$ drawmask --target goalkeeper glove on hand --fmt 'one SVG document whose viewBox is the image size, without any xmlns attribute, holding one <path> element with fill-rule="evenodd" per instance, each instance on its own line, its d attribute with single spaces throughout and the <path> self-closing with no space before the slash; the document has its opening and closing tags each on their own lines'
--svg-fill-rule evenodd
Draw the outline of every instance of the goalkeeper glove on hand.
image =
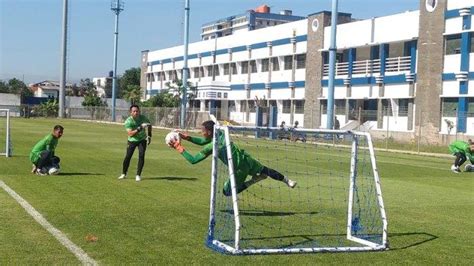
<svg viewBox="0 0 474 266">
<path fill-rule="evenodd" d="M 146 141 L 147 139 L 147 145 L 150 145 L 151 143 L 151 136 L 147 136 Z"/>
<path fill-rule="evenodd" d="M 183 153 L 185 149 L 184 148 L 181 144 L 180 141 L 174 141 L 176 142 L 172 142 L 171 145 L 172 147 L 180 153 Z"/>
</svg>

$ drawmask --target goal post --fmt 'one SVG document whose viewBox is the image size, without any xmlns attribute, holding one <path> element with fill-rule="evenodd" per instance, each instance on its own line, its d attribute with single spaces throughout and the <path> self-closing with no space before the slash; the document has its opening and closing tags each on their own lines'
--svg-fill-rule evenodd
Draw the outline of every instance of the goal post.
<svg viewBox="0 0 474 266">
<path fill-rule="evenodd" d="M 2 156 L 11 157 L 12 155 L 11 134 L 10 129 L 10 110 L 8 109 L 0 109 L 0 156 Z"/>
<path fill-rule="evenodd" d="M 370 134 L 352 131 L 296 129 L 291 132 L 291 140 L 274 139 L 269 136 L 280 134 L 280 128 L 225 126 L 216 125 L 214 130 L 211 180 L 210 213 L 207 241 L 207 246 L 219 252 L 231 254 L 256 254 L 359 251 L 383 250 L 388 248 L 387 231 L 387 222 L 374 150 Z M 297 182 L 297 187 L 289 188 L 284 182 L 268 177 L 242 189 L 237 177 L 245 173 L 245 160 L 249 156 L 268 168 L 272 169 Z M 253 179 L 249 174 L 246 180 Z M 230 187 L 230 194 L 225 192 Z"/>
</svg>

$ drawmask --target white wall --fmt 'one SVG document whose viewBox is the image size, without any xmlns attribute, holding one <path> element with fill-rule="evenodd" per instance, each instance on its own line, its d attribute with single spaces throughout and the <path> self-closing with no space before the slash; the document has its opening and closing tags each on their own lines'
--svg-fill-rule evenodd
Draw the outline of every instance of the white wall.
<svg viewBox="0 0 474 266">
<path fill-rule="evenodd" d="M 404 40 L 410 40 L 418 37 L 419 23 L 419 11 L 411 11 L 407 12 L 373 19 L 374 26 L 372 31 L 372 19 L 365 20 L 342 24 L 337 26 L 337 47 L 341 49 L 349 47 L 354 47 L 363 46 L 374 43 L 387 43 Z M 330 34 L 330 26 L 324 28 L 324 49 L 329 50 Z"/>
<path fill-rule="evenodd" d="M 19 95 L 6 93 L 0 93 L 0 106 L 18 106 L 21 104 L 21 99 Z M 1 107 L 0 108 L 1 110 Z"/>
<path fill-rule="evenodd" d="M 447 9 L 450 10 L 455 9 L 459 9 L 465 7 L 469 7 L 474 6 L 474 0 L 448 0 L 447 5 Z"/>
</svg>

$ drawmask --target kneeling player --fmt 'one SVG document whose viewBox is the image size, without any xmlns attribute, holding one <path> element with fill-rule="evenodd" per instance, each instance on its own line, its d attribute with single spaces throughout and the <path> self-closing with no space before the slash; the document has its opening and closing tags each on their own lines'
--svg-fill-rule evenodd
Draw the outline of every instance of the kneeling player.
<svg viewBox="0 0 474 266">
<path fill-rule="evenodd" d="M 53 129 L 53 133 L 49 134 L 39 141 L 35 145 L 30 153 L 30 159 L 33 164 L 32 174 L 33 173 L 40 175 L 47 175 L 49 169 L 53 167 L 59 169 L 60 158 L 55 155 L 55 149 L 58 143 L 59 139 L 63 134 L 64 128 L 60 125 L 56 125 Z M 54 174 L 58 172 L 57 171 L 52 173 Z"/>
<path fill-rule="evenodd" d="M 451 153 L 455 156 L 456 156 L 454 163 L 451 167 L 451 170 L 455 173 L 460 173 L 460 167 L 468 158 L 471 164 L 467 165 L 466 164 L 465 170 L 467 171 L 471 171 L 473 167 L 472 167 L 471 163 L 472 164 L 474 164 L 474 143 L 457 140 L 459 141 L 455 141 L 449 145 L 449 149 Z"/>
<path fill-rule="evenodd" d="M 293 188 L 296 186 L 296 182 L 289 179 L 277 171 L 263 165 L 233 143 L 231 143 L 231 147 L 232 153 L 237 193 L 240 193 L 252 185 L 268 177 L 285 183 L 288 187 Z M 189 136 L 186 134 L 180 132 L 180 137 L 193 143 L 198 145 L 205 146 L 195 157 L 186 151 L 179 141 L 172 143 L 172 145 L 178 152 L 182 154 L 185 159 L 192 164 L 195 164 L 203 160 L 212 154 L 213 149 L 212 138 L 213 138 L 214 122 L 210 120 L 204 122 L 202 125 L 201 132 L 204 138 Z M 225 142 L 224 135 L 220 134 L 218 139 L 219 155 L 219 159 L 227 165 L 227 158 L 225 150 Z M 231 196 L 231 187 L 230 180 L 227 180 L 224 185 L 223 192 L 224 196 Z M 247 180 L 248 175 L 252 177 L 251 179 Z"/>
</svg>

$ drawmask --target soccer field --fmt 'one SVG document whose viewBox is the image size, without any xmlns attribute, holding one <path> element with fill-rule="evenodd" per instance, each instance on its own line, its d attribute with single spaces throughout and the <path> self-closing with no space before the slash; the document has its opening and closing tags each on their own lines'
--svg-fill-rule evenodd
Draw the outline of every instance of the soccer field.
<svg viewBox="0 0 474 266">
<path fill-rule="evenodd" d="M 12 119 L 12 136 L 14 157 L 10 158 L 0 157 L 0 179 L 27 201 L 51 223 L 99 264 L 181 264 L 185 263 L 206 264 L 235 264 L 239 263 L 266 264 L 415 264 L 471 264 L 474 259 L 474 173 L 455 174 L 450 171 L 451 159 L 380 152 L 376 152 L 383 194 L 389 225 L 390 250 L 379 252 L 238 256 L 223 255 L 206 247 L 205 243 L 208 226 L 211 162 L 211 157 L 196 165 L 189 164 L 176 152 L 164 145 L 164 137 L 168 131 L 155 129 L 153 140 L 147 151 L 142 183 L 133 179 L 136 167 L 137 153 L 132 160 L 128 179 L 118 181 L 126 145 L 126 136 L 123 126 L 57 119 Z M 80 264 L 75 256 L 44 229 L 11 197 L 0 188 L 0 264 Z M 56 151 L 61 158 L 61 174 L 56 176 L 38 176 L 30 174 L 31 166 L 28 156 L 32 146 L 59 122 L 66 128 Z M 197 152 L 200 147 L 186 144 L 190 151 Z M 85 239 L 89 235 L 97 236 L 97 241 L 89 242 Z"/>
</svg>

